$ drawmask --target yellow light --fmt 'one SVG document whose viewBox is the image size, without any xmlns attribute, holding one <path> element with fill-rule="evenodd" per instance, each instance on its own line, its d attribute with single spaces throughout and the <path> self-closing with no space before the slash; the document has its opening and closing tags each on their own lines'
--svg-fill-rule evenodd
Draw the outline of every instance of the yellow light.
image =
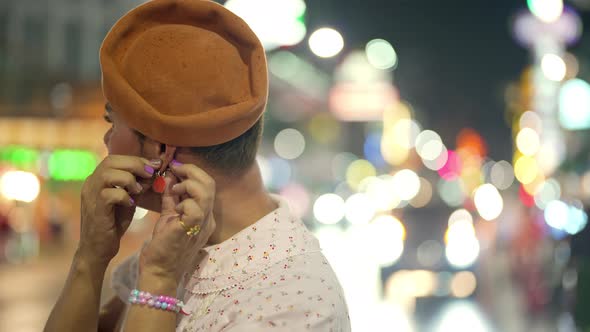
<svg viewBox="0 0 590 332">
<path fill-rule="evenodd" d="M 420 189 L 420 180 L 417 174 L 413 170 L 405 169 L 398 172 L 393 176 L 392 181 L 392 187 L 397 190 L 397 195 L 403 200 L 409 201 L 415 197 L 418 193 Z"/>
<path fill-rule="evenodd" d="M 352 190 L 357 190 L 362 180 L 372 176 L 376 176 L 377 173 L 375 168 L 370 162 L 366 160 L 361 159 L 353 162 L 348 166 L 346 174 L 346 180 Z"/>
<path fill-rule="evenodd" d="M 524 155 L 528 156 L 532 156 L 536 154 L 539 150 L 540 146 L 540 138 L 537 132 L 530 128 L 523 128 L 518 134 L 516 138 L 516 143 L 518 148 Z"/>
<path fill-rule="evenodd" d="M 404 248 L 404 242 L 406 235 L 406 230 L 400 220 L 390 215 L 382 215 L 375 218 L 368 226 L 369 227 L 368 234 L 374 242 L 372 243 L 373 251 L 373 257 L 380 266 L 388 266 L 394 263 L 400 258 Z"/>
<path fill-rule="evenodd" d="M 409 152 L 408 148 L 401 146 L 396 140 L 396 133 L 392 130 L 385 130 L 382 137 L 381 148 L 381 153 L 385 161 L 386 161 L 391 165 L 395 166 L 399 165 L 403 163 L 407 160 L 409 156 Z"/>
<path fill-rule="evenodd" d="M 397 208 L 401 202 L 401 199 L 399 195 L 399 189 L 393 181 L 393 177 L 386 175 L 378 178 L 376 177 L 369 177 L 362 181 L 361 185 L 359 187 L 360 190 L 366 191 L 369 198 L 373 203 L 377 211 L 385 212 Z"/>
<path fill-rule="evenodd" d="M 309 123 L 309 131 L 312 137 L 318 142 L 324 144 L 329 144 L 336 141 L 340 135 L 341 129 L 340 123 L 329 113 L 318 113 L 317 115 L 313 116 Z"/>
<path fill-rule="evenodd" d="M 523 184 L 527 184 L 533 182 L 538 175 L 539 171 L 537 163 L 535 159 L 529 156 L 521 156 L 516 162 L 514 168 L 516 178 Z"/>
<path fill-rule="evenodd" d="M 547 79 L 558 82 L 562 81 L 565 77 L 567 70 L 565 62 L 560 56 L 553 54 L 547 54 L 542 57 L 541 66 L 542 70 Z"/>
</svg>

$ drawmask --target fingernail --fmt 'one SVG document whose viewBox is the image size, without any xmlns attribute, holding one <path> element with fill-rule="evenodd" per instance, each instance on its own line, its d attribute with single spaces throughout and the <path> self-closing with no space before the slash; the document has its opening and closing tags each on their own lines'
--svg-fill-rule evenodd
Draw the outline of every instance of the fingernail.
<svg viewBox="0 0 590 332">
<path fill-rule="evenodd" d="M 152 166 L 146 165 L 145 164 L 144 168 L 149 174 L 153 175 L 155 171 L 154 168 L 150 167 Z"/>
<path fill-rule="evenodd" d="M 178 188 L 178 184 L 174 184 L 171 188 L 172 192 L 173 191 L 177 190 L 175 189 Z"/>
<path fill-rule="evenodd" d="M 177 167 L 184 165 L 176 160 L 172 160 L 171 163 L 172 166 Z"/>
<path fill-rule="evenodd" d="M 135 204 L 135 200 L 132 198 L 130 198 L 130 202 L 133 207 Z"/>
<path fill-rule="evenodd" d="M 136 182 L 136 187 L 138 192 L 141 192 L 143 190 L 143 186 L 141 184 L 137 183 Z"/>
<path fill-rule="evenodd" d="M 156 167 L 160 166 L 162 162 L 160 159 L 152 159 L 151 161 L 150 159 L 150 164 L 151 164 Z"/>
</svg>

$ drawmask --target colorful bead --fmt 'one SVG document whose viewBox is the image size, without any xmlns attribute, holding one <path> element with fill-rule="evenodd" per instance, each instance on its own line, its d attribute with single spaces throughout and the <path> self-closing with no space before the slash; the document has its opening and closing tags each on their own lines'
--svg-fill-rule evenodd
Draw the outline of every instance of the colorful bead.
<svg viewBox="0 0 590 332">
<path fill-rule="evenodd" d="M 132 291 L 132 295 L 137 296 L 139 295 L 139 290 L 136 289 Z"/>
<path fill-rule="evenodd" d="M 164 303 L 161 304 L 162 309 L 166 309 L 168 305 L 168 304 L 164 302 Z"/>
<path fill-rule="evenodd" d="M 158 301 L 155 302 L 155 307 L 157 308 L 161 308 L 162 303 Z"/>
<path fill-rule="evenodd" d="M 152 299 L 149 299 L 147 303 L 149 305 L 147 306 L 153 307 L 155 303 L 156 302 Z"/>
</svg>

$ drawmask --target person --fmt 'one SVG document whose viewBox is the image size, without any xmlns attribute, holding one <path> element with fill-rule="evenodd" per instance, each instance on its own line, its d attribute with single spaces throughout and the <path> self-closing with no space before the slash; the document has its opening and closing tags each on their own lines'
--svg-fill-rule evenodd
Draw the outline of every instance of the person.
<svg viewBox="0 0 590 332">
<path fill-rule="evenodd" d="M 107 102 L 105 119 L 113 125 L 103 137 L 109 153 L 85 182 L 81 192 L 81 226 L 80 239 L 65 286 L 46 323 L 44 331 L 272 331 L 350 331 L 350 322 L 343 292 L 316 239 L 292 213 L 283 199 L 266 191 L 256 159 L 263 128 L 263 119 L 268 93 L 268 77 L 265 54 L 261 43 L 244 21 L 217 3 L 203 0 L 155 0 L 140 5 L 122 17 L 107 34 L 100 51 L 103 91 Z M 117 295 L 100 307 L 100 296 L 106 269 L 119 250 L 121 239 L 132 221 L 136 205 L 160 213 L 152 234 L 139 251 L 113 270 L 112 285 Z"/>
</svg>

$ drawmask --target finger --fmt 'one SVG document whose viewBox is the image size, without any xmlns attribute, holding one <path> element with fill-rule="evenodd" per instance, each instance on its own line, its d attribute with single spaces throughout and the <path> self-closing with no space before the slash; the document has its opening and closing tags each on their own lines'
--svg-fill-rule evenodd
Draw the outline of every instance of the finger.
<svg viewBox="0 0 590 332">
<path fill-rule="evenodd" d="M 173 213 L 180 200 L 179 196 L 171 191 L 171 186 L 177 183 L 177 180 L 172 174 L 168 173 L 164 177 L 166 184 L 162 197 L 161 206 L 162 210 L 161 213 L 164 214 L 169 213 Z"/>
<path fill-rule="evenodd" d="M 153 176 L 155 169 L 158 169 L 161 165 L 161 160 L 157 159 L 150 161 L 146 159 L 138 157 L 133 156 L 115 155 L 110 155 L 101 162 L 100 167 L 107 168 L 117 169 L 129 172 L 135 175 L 140 176 L 145 178 L 149 178 Z"/>
<path fill-rule="evenodd" d="M 209 205 L 212 197 L 212 193 L 203 186 L 203 185 L 196 181 L 192 180 L 186 180 L 182 182 L 176 184 L 171 188 L 172 192 L 180 196 L 186 195 L 196 200 L 204 206 Z"/>
<path fill-rule="evenodd" d="M 201 224 L 205 218 L 205 213 L 198 204 L 194 200 L 189 198 L 184 200 L 176 206 L 176 212 L 181 215 L 181 219 L 188 227 L 192 227 Z"/>
<path fill-rule="evenodd" d="M 143 188 L 137 181 L 134 175 L 126 171 L 115 169 L 109 169 L 102 174 L 104 186 L 109 187 L 116 187 L 114 186 L 123 187 L 126 189 L 128 193 L 138 194 L 142 192 Z"/>
<path fill-rule="evenodd" d="M 170 167 L 174 174 L 182 179 L 190 179 L 198 181 L 202 183 L 208 187 L 215 187 L 215 181 L 204 171 L 195 165 L 191 164 L 181 164 L 177 162 L 171 162 Z"/>
<path fill-rule="evenodd" d="M 135 202 L 124 189 L 118 188 L 103 188 L 100 193 L 101 200 L 107 207 L 111 207 L 115 205 L 120 205 L 130 207 L 134 206 Z"/>
</svg>

